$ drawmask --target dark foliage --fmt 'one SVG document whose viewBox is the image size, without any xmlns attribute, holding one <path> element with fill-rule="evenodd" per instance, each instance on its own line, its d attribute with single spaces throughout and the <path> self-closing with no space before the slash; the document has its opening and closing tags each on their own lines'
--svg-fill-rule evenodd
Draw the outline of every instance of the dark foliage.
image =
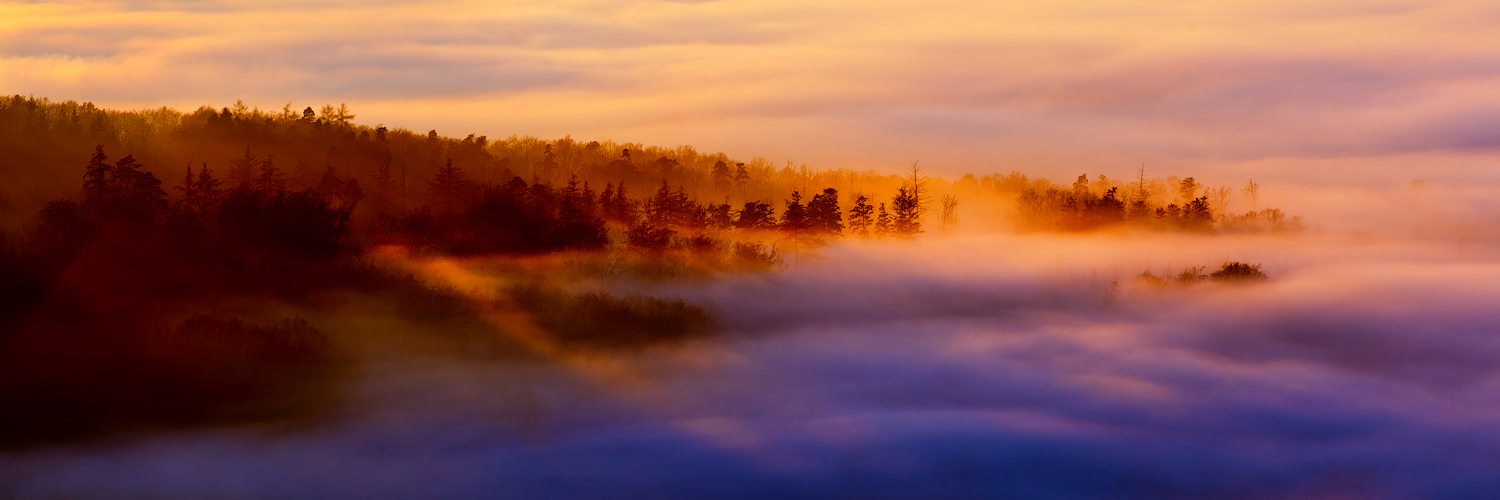
<svg viewBox="0 0 1500 500">
<path fill-rule="evenodd" d="M 514 287 L 510 294 L 520 305 L 533 313 L 539 326 L 562 345 L 582 349 L 643 347 L 668 342 L 679 342 L 713 334 L 717 328 L 712 315 L 702 308 L 678 299 L 663 299 L 638 295 L 618 297 L 602 292 L 591 292 L 575 295 L 558 288 L 535 284 Z"/>
<path fill-rule="evenodd" d="M 1268 276 L 1261 270 L 1261 265 L 1257 264 L 1253 265 L 1241 262 L 1226 262 L 1220 269 L 1209 274 L 1209 278 L 1217 282 L 1254 282 L 1267 280 Z"/>
<path fill-rule="evenodd" d="M 6 333 L 0 353 L 0 395 L 11 410 L 0 414 L 0 447 L 25 446 L 149 428 L 293 417 L 307 414 L 326 403 L 341 372 L 328 338 L 301 319 L 285 319 L 264 327 L 197 315 L 171 326 L 160 326 L 129 311 L 102 311 L 74 292 L 47 296 L 24 322 Z"/>
</svg>

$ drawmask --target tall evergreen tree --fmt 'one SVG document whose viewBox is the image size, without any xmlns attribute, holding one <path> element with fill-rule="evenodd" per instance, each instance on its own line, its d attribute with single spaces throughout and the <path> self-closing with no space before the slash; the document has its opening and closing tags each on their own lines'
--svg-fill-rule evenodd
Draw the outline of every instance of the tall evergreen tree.
<svg viewBox="0 0 1500 500">
<path fill-rule="evenodd" d="M 198 176 L 196 187 L 198 194 L 195 208 L 199 216 L 206 219 L 219 206 L 224 194 L 221 181 L 213 177 L 210 170 L 204 162 L 201 166 Z"/>
<path fill-rule="evenodd" d="M 85 170 L 83 187 L 84 203 L 85 207 L 101 205 L 105 203 L 109 196 L 112 167 L 107 161 L 107 157 L 103 151 L 102 145 L 98 145 Z"/>
<path fill-rule="evenodd" d="M 746 197 L 745 188 L 750 178 L 749 174 L 743 162 L 736 162 L 736 168 L 733 180 L 736 187 L 741 190 L 742 197 Z"/>
<path fill-rule="evenodd" d="M 922 232 L 920 225 L 920 202 L 914 191 L 903 185 L 898 190 L 898 195 L 893 199 L 892 204 L 891 233 L 897 237 L 906 238 L 912 238 Z"/>
<path fill-rule="evenodd" d="M 429 191 L 434 203 L 439 209 L 451 212 L 456 211 L 462 206 L 472 187 L 472 182 L 465 178 L 464 172 L 459 168 L 454 166 L 450 158 L 445 165 L 435 173 L 433 180 L 429 181 Z"/>
<path fill-rule="evenodd" d="M 791 194 L 791 199 L 785 202 L 786 208 L 783 213 L 780 226 L 781 230 L 792 235 L 794 238 L 799 237 L 807 233 L 810 228 L 810 222 L 808 216 L 807 210 L 802 201 L 802 196 L 799 191 L 794 190 Z"/>
<path fill-rule="evenodd" d="M 868 199 L 865 195 L 861 194 L 856 196 L 854 205 L 849 212 L 849 230 L 862 239 L 867 239 L 871 236 L 870 232 L 874 223 L 872 215 L 875 208 L 868 203 Z"/>
<path fill-rule="evenodd" d="M 274 156 L 268 155 L 262 164 L 255 183 L 255 188 L 267 196 L 270 197 L 285 190 L 285 181 L 282 177 L 279 168 L 274 165 Z"/>
<path fill-rule="evenodd" d="M 810 230 L 816 234 L 829 235 L 840 235 L 844 227 L 842 214 L 839 205 L 837 189 L 831 188 L 825 188 L 821 194 L 814 195 L 807 205 L 807 214 Z"/>
<path fill-rule="evenodd" d="M 231 160 L 231 167 L 228 173 L 228 181 L 231 187 L 235 189 L 251 189 L 256 179 L 257 175 L 256 169 L 260 166 L 259 155 L 252 155 L 248 146 L 243 157 Z"/>
<path fill-rule="evenodd" d="M 722 160 L 717 160 L 713 166 L 711 172 L 711 177 L 715 187 L 721 194 L 726 193 L 731 189 L 733 181 L 733 177 L 727 164 Z"/>
<path fill-rule="evenodd" d="M 879 203 L 878 212 L 874 226 L 876 239 L 884 240 L 892 235 L 892 219 L 886 208 L 886 203 Z"/>
</svg>

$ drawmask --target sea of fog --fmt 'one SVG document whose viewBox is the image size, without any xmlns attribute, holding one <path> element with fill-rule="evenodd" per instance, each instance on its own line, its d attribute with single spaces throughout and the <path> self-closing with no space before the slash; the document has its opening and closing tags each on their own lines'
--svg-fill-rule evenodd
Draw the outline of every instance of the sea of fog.
<svg viewBox="0 0 1500 500">
<path fill-rule="evenodd" d="M 682 297 L 713 308 L 727 331 L 712 340 L 613 356 L 548 362 L 407 361 L 372 367 L 335 414 L 297 425 L 181 431 L 0 455 L 0 498 L 1040 498 L 1053 499 L 1132 498 L 1500 498 L 1500 251 L 1484 238 L 1314 230 L 1298 237 L 931 235 L 913 243 L 846 243 L 788 255 L 785 272 L 655 284 L 614 283 L 620 291 Z M 1145 269 L 1162 276 L 1233 260 L 1261 264 L 1270 281 L 1248 285 L 1143 286 L 1133 279 Z"/>
</svg>

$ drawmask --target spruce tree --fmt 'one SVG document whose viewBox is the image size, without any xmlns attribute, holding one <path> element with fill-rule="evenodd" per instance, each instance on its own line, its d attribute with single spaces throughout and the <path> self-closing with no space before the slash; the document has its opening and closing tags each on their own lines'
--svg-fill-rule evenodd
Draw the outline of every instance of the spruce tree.
<svg viewBox="0 0 1500 500">
<path fill-rule="evenodd" d="M 450 158 L 444 167 L 440 168 L 428 184 L 430 193 L 435 205 L 442 209 L 450 212 L 459 209 L 470 190 L 472 183 L 466 179 L 462 170 L 454 166 Z"/>
<path fill-rule="evenodd" d="M 921 232 L 919 216 L 919 200 L 914 191 L 905 186 L 898 189 L 898 194 L 892 201 L 891 233 L 897 237 L 906 238 L 912 238 Z"/>
<path fill-rule="evenodd" d="M 871 236 L 870 231 L 874 222 L 872 216 L 875 208 L 868 203 L 868 198 L 861 194 L 856 197 L 854 205 L 849 212 L 849 230 L 862 239 L 867 239 Z"/>
</svg>

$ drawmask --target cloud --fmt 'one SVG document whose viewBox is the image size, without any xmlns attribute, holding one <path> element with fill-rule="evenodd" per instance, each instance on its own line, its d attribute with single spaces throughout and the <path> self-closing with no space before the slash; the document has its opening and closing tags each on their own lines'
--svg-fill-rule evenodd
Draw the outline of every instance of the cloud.
<svg viewBox="0 0 1500 500">
<path fill-rule="evenodd" d="M 843 244 L 805 255 L 785 274 L 625 287 L 713 304 L 732 331 L 720 340 L 621 358 L 645 376 L 630 383 L 577 376 L 562 367 L 530 362 L 396 365 L 374 372 L 355 394 L 356 405 L 334 418 L 304 428 L 207 430 L 0 456 L 0 484 L 11 497 L 296 498 L 508 497 L 855 497 L 1275 498 L 1353 495 L 1362 498 L 1485 497 L 1500 493 L 1493 479 L 1500 443 L 1493 421 L 1500 378 L 1500 338 L 1491 331 L 1500 318 L 1487 299 L 1500 293 L 1500 270 L 1487 247 L 1468 253 L 1413 238 L 1354 244 L 1331 234 L 1300 239 L 989 235 L 928 238 L 912 244 Z M 1264 263 L 1275 280 L 1255 286 L 1204 285 L 1159 291 L 1133 287 L 1128 279 L 1145 267 L 1159 274 L 1228 257 Z M 518 418 L 518 401 L 535 401 L 535 422 Z M 1112 303 L 1104 298 L 1110 281 L 1122 283 Z"/>
<path fill-rule="evenodd" d="M 495 5 L 457 0 L 445 2 L 276 2 L 11 4 L 0 40 L 0 84 L 14 92 L 131 105 L 228 103 L 240 98 L 272 107 L 288 100 L 351 102 L 367 116 L 416 121 L 490 135 L 591 133 L 619 139 L 688 142 L 745 156 L 776 150 L 835 166 L 940 156 L 956 170 L 998 161 L 1078 160 L 1080 150 L 1097 157 L 1174 158 L 1239 161 L 1291 156 L 1376 155 L 1454 149 L 1493 153 L 1496 100 L 1487 91 L 1500 76 L 1500 61 L 1486 48 L 1493 9 L 1465 3 L 1235 2 L 1209 5 L 1080 3 L 1013 5 L 952 1 L 914 6 L 900 1 L 821 6 L 796 2 L 578 1 Z M 811 138 L 801 130 L 821 130 L 823 137 Z"/>
</svg>

